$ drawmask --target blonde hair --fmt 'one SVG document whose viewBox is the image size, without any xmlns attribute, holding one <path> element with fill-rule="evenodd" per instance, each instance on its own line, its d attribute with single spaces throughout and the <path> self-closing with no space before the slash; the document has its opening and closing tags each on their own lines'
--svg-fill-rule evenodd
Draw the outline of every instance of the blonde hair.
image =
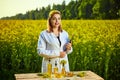
<svg viewBox="0 0 120 80">
<path fill-rule="evenodd" d="M 59 14 L 61 17 L 61 15 L 60 11 L 56 10 L 51 10 L 53 11 L 50 11 L 48 18 L 48 23 L 47 28 L 48 32 L 53 32 L 53 28 L 50 21 L 54 14 Z M 61 23 L 58 29 L 59 32 L 62 32 L 62 30 Z"/>
</svg>

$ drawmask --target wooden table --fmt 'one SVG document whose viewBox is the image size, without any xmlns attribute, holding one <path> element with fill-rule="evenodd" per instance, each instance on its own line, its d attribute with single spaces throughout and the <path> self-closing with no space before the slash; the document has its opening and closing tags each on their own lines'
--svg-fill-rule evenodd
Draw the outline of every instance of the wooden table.
<svg viewBox="0 0 120 80">
<path fill-rule="evenodd" d="M 41 76 L 38 76 L 38 73 L 25 73 L 25 74 L 15 74 L 15 78 L 16 78 L 16 80 L 104 80 L 102 77 L 99 76 L 93 72 L 91 71 L 84 71 L 85 72 L 85 76 L 84 77 L 77 77 L 77 76 L 73 76 L 73 77 L 64 77 L 64 78 L 52 78 L 52 79 L 49 79 L 49 78 L 43 78 Z M 77 72 L 76 71 L 72 73 L 77 74 L 78 72 L 81 72 L 81 71 L 77 71 Z M 83 72 L 83 71 L 82 71 Z"/>
</svg>

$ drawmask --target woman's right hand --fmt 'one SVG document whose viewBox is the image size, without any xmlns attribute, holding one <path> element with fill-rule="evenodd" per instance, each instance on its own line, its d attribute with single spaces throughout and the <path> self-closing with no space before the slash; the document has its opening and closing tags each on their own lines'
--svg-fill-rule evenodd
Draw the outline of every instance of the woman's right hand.
<svg viewBox="0 0 120 80">
<path fill-rule="evenodd" d="M 60 52 L 60 58 L 64 58 L 66 56 L 66 52 Z"/>
</svg>

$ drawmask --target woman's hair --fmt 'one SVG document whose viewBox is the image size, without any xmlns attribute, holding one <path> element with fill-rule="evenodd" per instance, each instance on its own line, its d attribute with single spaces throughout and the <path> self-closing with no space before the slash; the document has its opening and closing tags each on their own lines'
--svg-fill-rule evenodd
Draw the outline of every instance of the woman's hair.
<svg viewBox="0 0 120 80">
<path fill-rule="evenodd" d="M 53 32 L 53 26 L 52 26 L 50 21 L 54 14 L 59 14 L 61 17 L 61 15 L 60 11 L 56 10 L 51 10 L 53 11 L 50 11 L 48 18 L 48 23 L 47 28 L 48 32 Z M 61 23 L 58 29 L 59 32 L 62 32 L 62 30 Z"/>
</svg>

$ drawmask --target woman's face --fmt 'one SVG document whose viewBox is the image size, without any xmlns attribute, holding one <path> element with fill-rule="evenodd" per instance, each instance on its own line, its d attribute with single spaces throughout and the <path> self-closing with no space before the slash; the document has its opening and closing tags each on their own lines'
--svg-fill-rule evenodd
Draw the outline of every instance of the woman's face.
<svg viewBox="0 0 120 80">
<path fill-rule="evenodd" d="M 61 18 L 60 14 L 54 14 L 50 20 L 51 26 L 54 28 L 58 28 L 61 24 Z"/>
</svg>

